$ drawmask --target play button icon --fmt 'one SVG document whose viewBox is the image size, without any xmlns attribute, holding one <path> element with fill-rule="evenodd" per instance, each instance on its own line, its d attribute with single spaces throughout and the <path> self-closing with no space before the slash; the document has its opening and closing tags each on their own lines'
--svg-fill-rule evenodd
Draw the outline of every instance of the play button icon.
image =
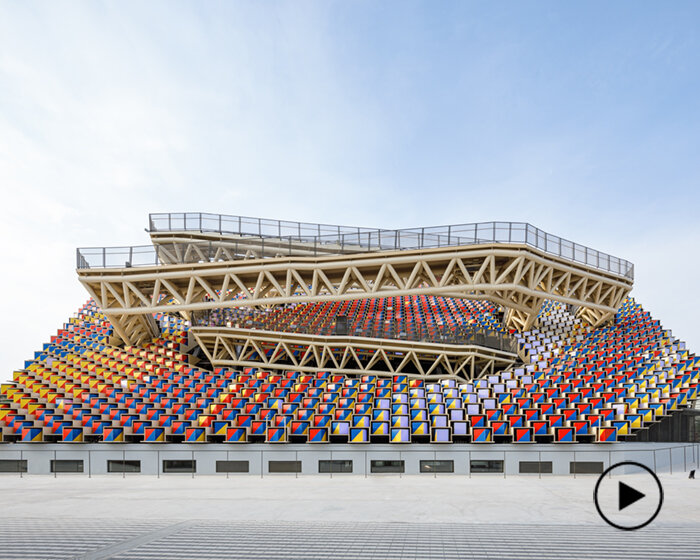
<svg viewBox="0 0 700 560">
<path fill-rule="evenodd" d="M 619 505 L 617 509 L 622 510 L 626 508 L 641 499 L 645 497 L 645 494 L 641 493 L 625 483 L 620 481 L 618 485 Z"/>
<path fill-rule="evenodd" d="M 663 491 L 659 479 L 651 469 L 641 463 L 626 461 L 612 465 L 602 473 L 596 484 L 594 492 L 594 501 L 598 512 L 607 523 L 616 528 L 623 530 L 636 530 L 652 522 L 659 512 L 663 502 Z"/>
</svg>

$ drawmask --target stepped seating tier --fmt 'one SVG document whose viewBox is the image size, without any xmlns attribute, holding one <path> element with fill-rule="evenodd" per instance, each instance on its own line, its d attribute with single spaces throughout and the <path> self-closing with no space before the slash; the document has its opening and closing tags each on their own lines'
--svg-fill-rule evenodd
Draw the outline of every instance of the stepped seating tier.
<svg viewBox="0 0 700 560">
<path fill-rule="evenodd" d="M 456 336 L 477 330 L 499 333 L 507 332 L 498 316 L 498 307 L 490 302 L 420 295 L 411 297 L 402 296 L 352 301 L 317 303 L 302 303 L 279 306 L 263 311 L 257 311 L 246 308 L 228 308 L 196 313 L 193 322 L 199 326 L 228 326 L 240 328 L 251 328 L 271 331 L 294 332 L 323 335 L 335 334 L 336 321 L 339 316 L 347 317 L 347 334 L 357 336 L 417 340 L 436 340 L 443 336 Z"/>
<path fill-rule="evenodd" d="M 143 347 L 114 348 L 108 344 L 113 329 L 92 301 L 87 303 L 21 370 L 14 373 L 14 382 L 0 387 L 0 425 L 3 441 L 116 442 L 145 441 L 309 443 L 510 442 L 609 442 L 627 439 L 677 409 L 688 406 L 697 398 L 700 361 L 632 299 L 625 300 L 611 326 L 593 329 L 583 324 L 564 305 L 547 301 L 540 312 L 538 328 L 516 335 L 529 363 L 464 384 L 449 380 L 430 382 L 402 375 L 349 377 L 320 371 L 313 374 L 218 368 L 212 372 L 189 364 L 185 348 L 188 324 L 174 315 L 156 315 L 163 334 Z M 463 320 L 470 311 L 475 321 L 490 322 L 496 308 L 482 302 L 465 303 L 463 308 L 452 308 L 454 300 L 422 297 L 386 299 L 383 303 L 357 302 L 310 304 L 279 311 L 285 321 L 307 320 L 313 328 L 331 328 L 327 317 L 347 313 L 355 329 L 406 315 L 413 323 Z"/>
</svg>

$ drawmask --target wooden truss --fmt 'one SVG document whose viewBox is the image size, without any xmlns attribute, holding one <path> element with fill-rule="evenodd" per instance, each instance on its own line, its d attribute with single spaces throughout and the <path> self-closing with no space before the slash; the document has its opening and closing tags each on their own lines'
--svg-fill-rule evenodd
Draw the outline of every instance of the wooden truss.
<svg viewBox="0 0 700 560">
<path fill-rule="evenodd" d="M 272 305 L 299 302 L 313 302 L 424 294 L 488 300 L 507 308 L 507 325 L 524 331 L 532 327 L 544 298 L 577 305 L 579 316 L 597 326 L 609 320 L 632 288 L 632 280 L 582 264 L 561 259 L 529 246 L 491 243 L 478 245 L 312 257 L 289 257 L 166 265 L 117 269 L 78 269 L 79 279 L 115 327 L 117 334 L 128 344 L 139 344 L 157 334 L 147 320 L 128 318 L 135 315 L 143 316 L 164 311 L 179 312 L 230 307 Z"/>
<path fill-rule="evenodd" d="M 422 378 L 451 378 L 463 381 L 512 366 L 517 360 L 518 354 L 479 346 L 445 344 L 348 336 L 326 336 L 215 327 L 192 327 L 190 333 L 215 367 L 253 367 L 265 370 L 320 371 L 342 374 L 366 374 L 388 376 L 399 374 Z"/>
</svg>

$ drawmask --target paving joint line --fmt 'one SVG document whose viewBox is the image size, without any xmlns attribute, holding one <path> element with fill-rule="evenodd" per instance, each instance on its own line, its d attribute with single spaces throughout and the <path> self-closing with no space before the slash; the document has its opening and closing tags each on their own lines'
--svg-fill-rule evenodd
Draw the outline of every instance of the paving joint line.
<svg viewBox="0 0 700 560">
<path fill-rule="evenodd" d="M 85 554 L 75 557 L 75 560 L 105 560 L 112 557 L 117 554 L 129 551 L 142 545 L 151 543 L 163 537 L 170 536 L 186 528 L 196 524 L 196 521 L 189 520 L 179 522 L 154 531 L 151 531 L 137 537 L 131 538 Z"/>
</svg>

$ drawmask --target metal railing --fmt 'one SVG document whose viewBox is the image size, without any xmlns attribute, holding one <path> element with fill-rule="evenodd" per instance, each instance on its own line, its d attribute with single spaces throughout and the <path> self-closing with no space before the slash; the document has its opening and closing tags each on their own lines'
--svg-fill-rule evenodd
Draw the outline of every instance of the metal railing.
<svg viewBox="0 0 700 560">
<path fill-rule="evenodd" d="M 325 224 L 290 221 L 251 217 L 205 213 L 150 213 L 149 218 L 149 232 L 189 231 L 209 232 L 260 237 L 289 237 L 306 238 L 348 234 L 358 234 L 381 231 L 376 228 L 357 227 Z"/>
<path fill-rule="evenodd" d="M 348 227 L 199 213 L 174 214 L 150 214 L 150 232 L 177 232 L 192 231 L 228 234 L 238 238 L 225 241 L 225 245 L 243 258 L 252 242 L 256 245 L 256 257 L 261 258 L 298 255 L 300 249 L 312 256 L 328 255 L 335 249 L 341 254 L 397 250 L 414 250 L 493 243 L 520 244 L 532 247 L 554 256 L 601 270 L 632 280 L 634 276 L 634 267 L 630 262 L 553 235 L 524 222 L 490 222 L 392 230 Z M 173 261 L 161 259 L 165 253 L 157 246 L 77 248 L 77 268 L 120 268 L 154 265 Z M 183 243 L 199 247 L 198 259 L 202 259 L 200 253 L 210 261 L 216 259 L 218 243 L 183 239 Z M 184 263 L 184 256 L 186 252 L 180 251 Z"/>
<path fill-rule="evenodd" d="M 224 327 L 232 327 L 265 331 L 328 336 L 353 336 L 379 339 L 459 345 L 475 345 L 510 353 L 517 353 L 518 340 L 495 330 L 462 326 L 449 327 L 439 326 L 429 330 L 421 325 L 400 321 L 391 321 L 389 325 L 374 324 L 364 328 L 348 328 L 347 334 L 339 334 L 336 330 L 335 324 L 314 328 L 296 323 L 295 321 L 275 318 L 266 318 L 242 309 L 230 314 L 221 313 L 215 310 L 192 311 L 191 320 L 193 326 Z"/>
</svg>

